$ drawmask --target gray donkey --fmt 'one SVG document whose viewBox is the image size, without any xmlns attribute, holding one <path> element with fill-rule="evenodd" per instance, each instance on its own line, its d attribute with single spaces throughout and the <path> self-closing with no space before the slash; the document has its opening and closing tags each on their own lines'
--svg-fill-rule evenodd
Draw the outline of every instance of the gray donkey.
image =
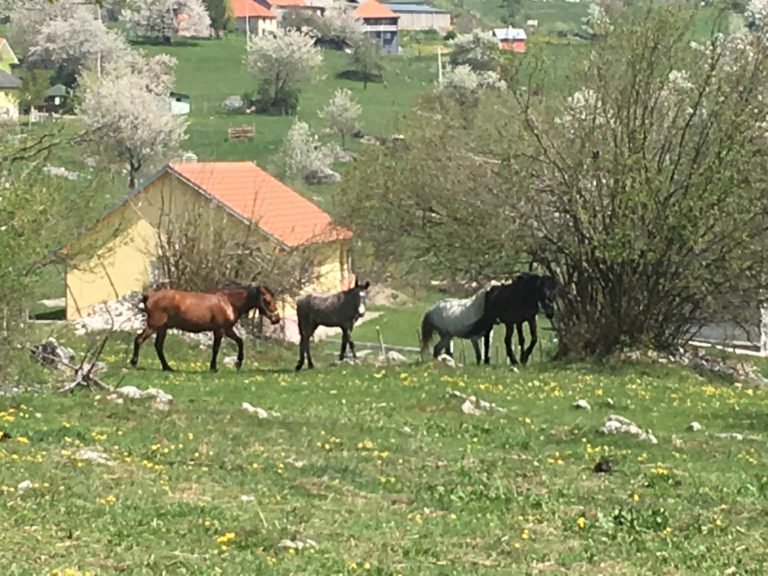
<svg viewBox="0 0 768 576">
<path fill-rule="evenodd" d="M 357 358 L 354 346 L 350 336 L 355 322 L 365 314 L 365 302 L 370 282 L 361 285 L 356 278 L 354 287 L 347 290 L 331 294 L 309 294 L 302 297 L 297 301 L 297 310 L 300 338 L 300 357 L 296 367 L 296 372 L 302 369 L 306 357 L 309 369 L 314 368 L 310 350 L 310 339 L 319 326 L 338 327 L 342 329 L 342 340 L 339 360 L 344 360 L 348 343 L 353 358 Z"/>
</svg>

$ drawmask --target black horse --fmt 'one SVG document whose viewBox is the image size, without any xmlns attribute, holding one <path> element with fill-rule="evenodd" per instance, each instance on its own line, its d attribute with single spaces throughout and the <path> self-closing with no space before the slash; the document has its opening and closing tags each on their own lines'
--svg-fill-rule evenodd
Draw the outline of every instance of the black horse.
<svg viewBox="0 0 768 576">
<path fill-rule="evenodd" d="M 365 314 L 365 303 L 370 282 L 361 285 L 356 279 L 354 287 L 347 290 L 331 294 L 308 294 L 300 298 L 296 303 L 300 337 L 299 351 L 300 357 L 295 369 L 299 371 L 303 366 L 306 358 L 310 369 L 314 367 L 310 351 L 310 339 L 319 326 L 338 327 L 342 329 L 342 341 L 339 360 L 344 360 L 348 344 L 351 351 L 353 358 L 357 358 L 351 335 L 355 322 Z"/>
<path fill-rule="evenodd" d="M 522 364 L 526 364 L 537 342 L 537 330 L 536 315 L 541 310 L 550 321 L 554 315 L 554 302 L 556 297 L 557 283 L 552 276 L 535 274 L 526 272 L 515 277 L 511 282 L 491 287 L 486 294 L 483 316 L 473 329 L 473 333 L 483 333 L 484 343 L 484 364 L 490 364 L 490 334 L 495 323 L 503 323 L 505 327 L 505 336 L 504 340 L 507 356 L 512 365 L 518 364 L 511 345 L 513 331 L 516 326 L 520 345 Z M 532 341 L 526 349 L 522 326 L 526 321 L 529 326 Z"/>
</svg>

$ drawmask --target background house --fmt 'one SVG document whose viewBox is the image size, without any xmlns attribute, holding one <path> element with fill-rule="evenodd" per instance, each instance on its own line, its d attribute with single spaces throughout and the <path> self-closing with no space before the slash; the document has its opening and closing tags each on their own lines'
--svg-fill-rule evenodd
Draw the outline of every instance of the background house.
<svg viewBox="0 0 768 576">
<path fill-rule="evenodd" d="M 367 0 L 355 7 L 352 13 L 357 17 L 363 20 L 363 26 L 366 36 L 372 41 L 379 46 L 383 54 L 397 54 L 399 50 L 398 41 L 398 23 L 400 16 L 387 7 L 379 3 L 375 0 Z"/>
<path fill-rule="evenodd" d="M 323 12 L 323 6 L 313 3 L 309 3 L 304 0 L 256 0 L 263 6 L 279 16 L 287 10 L 304 10 L 312 12 Z"/>
<path fill-rule="evenodd" d="M 19 62 L 8 41 L 0 36 L 0 120 L 17 120 L 19 116 L 18 93 L 21 86 L 20 80 L 11 74 L 12 66 L 17 65 Z"/>
<path fill-rule="evenodd" d="M 399 30 L 428 30 L 433 29 L 445 34 L 452 26 L 452 20 L 451 13 L 447 11 L 432 7 L 422 3 L 390 3 L 383 4 L 400 17 L 398 23 Z"/>
<path fill-rule="evenodd" d="M 525 30 L 518 28 L 506 27 L 508 28 L 502 28 L 494 29 L 492 33 L 495 39 L 497 39 L 500 49 L 509 51 L 520 52 L 525 52 L 527 37 Z"/>
<path fill-rule="evenodd" d="M 19 64 L 18 59 L 5 38 L 0 37 L 0 69 L 10 74 L 12 66 Z"/>
<path fill-rule="evenodd" d="M 351 275 L 349 249 L 352 232 L 334 225 L 328 214 L 251 162 L 190 162 L 170 163 L 131 193 L 128 197 L 62 250 L 67 257 L 66 278 L 66 319 L 73 320 L 87 314 L 96 305 L 148 287 L 158 270 L 159 239 L 173 222 L 183 222 L 185 216 L 202 211 L 220 216 L 233 233 L 252 234 L 254 246 L 276 251 L 289 249 L 309 243 L 314 245 L 318 254 L 314 275 L 318 279 L 306 290 L 337 291 L 348 287 Z M 294 301 L 283 300 L 281 313 L 285 319 L 281 327 L 284 337 L 293 339 L 297 333 Z"/>
<path fill-rule="evenodd" d="M 234 23 L 236 29 L 243 32 L 248 31 L 251 35 L 262 36 L 267 33 L 275 33 L 277 30 L 277 14 L 267 7 L 253 0 L 229 0 L 229 12 L 233 19 Z"/>
<path fill-rule="evenodd" d="M 18 120 L 19 114 L 18 97 L 18 93 L 21 83 L 16 77 L 4 71 L 0 70 L 0 120 Z"/>
</svg>

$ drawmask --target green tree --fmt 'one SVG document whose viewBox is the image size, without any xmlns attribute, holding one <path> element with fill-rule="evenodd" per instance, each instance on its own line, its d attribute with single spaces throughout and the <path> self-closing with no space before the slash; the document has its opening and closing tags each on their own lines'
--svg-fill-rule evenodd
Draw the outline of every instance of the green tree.
<svg viewBox="0 0 768 576">
<path fill-rule="evenodd" d="M 502 0 L 500 6 L 504 12 L 502 19 L 505 24 L 514 25 L 522 7 L 522 0 Z"/>
<path fill-rule="evenodd" d="M 46 174 L 43 168 L 56 150 L 65 149 L 70 153 L 75 152 L 82 134 L 67 137 L 62 130 L 42 129 L 30 133 L 13 134 L 9 129 L 0 138 L 0 187 L 2 194 L 0 205 L 0 384 L 17 363 L 9 358 L 22 333 L 22 313 L 30 303 L 29 296 L 41 282 L 41 275 L 56 262 L 51 250 L 70 241 L 84 222 L 91 222 L 104 207 L 104 181 L 97 182 L 86 177 L 74 181 Z"/>
<path fill-rule="evenodd" d="M 204 0 L 205 4 L 212 26 L 217 37 L 219 37 L 222 30 L 226 29 L 230 19 L 229 9 L 227 0 Z"/>
<path fill-rule="evenodd" d="M 385 71 L 385 67 L 379 47 L 369 40 L 364 38 L 355 43 L 350 57 L 349 66 L 349 70 L 355 78 L 362 81 L 366 90 L 368 82 L 381 82 Z"/>
<path fill-rule="evenodd" d="M 382 253 L 438 264 L 444 278 L 482 272 L 510 276 L 525 260 L 555 275 L 563 285 L 556 322 L 561 355 L 607 355 L 623 345 L 668 348 L 688 339 L 696 327 L 711 321 L 756 318 L 768 270 L 768 155 L 765 144 L 768 133 L 768 13 L 752 5 L 751 31 L 693 41 L 695 27 L 691 14 L 668 6 L 623 13 L 576 71 L 581 86 L 565 98 L 545 84 L 547 65 L 526 64 L 525 84 L 511 86 L 507 94 L 485 93 L 475 111 L 438 106 L 422 111 L 406 133 L 407 155 L 380 148 L 363 154 L 344 188 L 345 220 Z"/>
<path fill-rule="evenodd" d="M 19 104 L 21 109 L 26 113 L 32 107 L 42 103 L 46 91 L 49 89 L 50 81 L 53 71 L 44 69 L 22 67 L 17 70 L 17 74 L 21 81 L 21 85 L 19 93 Z"/>
</svg>

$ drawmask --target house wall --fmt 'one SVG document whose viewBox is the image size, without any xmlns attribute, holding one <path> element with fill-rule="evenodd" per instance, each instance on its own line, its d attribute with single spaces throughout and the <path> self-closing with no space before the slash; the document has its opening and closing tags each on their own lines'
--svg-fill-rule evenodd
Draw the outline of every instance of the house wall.
<svg viewBox="0 0 768 576">
<path fill-rule="evenodd" d="M 398 37 L 398 20 L 394 18 L 381 19 L 365 18 L 363 28 L 366 35 L 372 42 L 379 46 L 382 54 L 396 54 L 399 52 Z"/>
<path fill-rule="evenodd" d="M 503 50 L 509 51 L 520 52 L 520 53 L 525 52 L 525 40 L 501 40 L 499 43 L 499 48 Z"/>
<path fill-rule="evenodd" d="M 251 35 L 262 36 L 268 33 L 276 33 L 278 27 L 277 22 L 277 18 L 267 18 L 253 17 L 253 16 L 248 19 L 248 27 Z M 235 26 L 237 30 L 244 32 L 246 31 L 246 17 L 235 18 Z"/>
<path fill-rule="evenodd" d="M 66 317 L 70 321 L 88 313 L 91 308 L 106 301 L 113 300 L 130 292 L 146 290 L 150 283 L 150 270 L 157 257 L 158 247 L 158 232 L 168 220 L 180 221 L 188 214 L 201 210 L 218 211 L 222 217 L 232 218 L 232 229 L 236 234 L 240 226 L 244 234 L 248 226 L 229 214 L 223 207 L 207 198 L 181 180 L 166 172 L 123 205 L 108 215 L 93 229 L 82 236 L 70 246 L 66 275 Z M 326 243 L 317 247 L 319 264 L 316 281 L 304 291 L 335 292 L 348 287 L 350 273 L 348 265 L 349 240 Z M 285 320 L 279 328 L 283 336 L 290 339 L 297 330 L 295 318 L 295 301 L 283 298 L 281 313 Z M 262 241 L 269 242 L 265 236 Z"/>
<path fill-rule="evenodd" d="M 18 120 L 19 114 L 18 99 L 14 91 L 8 90 L 4 91 L 0 90 L 0 120 Z"/>
<path fill-rule="evenodd" d="M 451 29 L 451 13 L 432 13 L 426 12 L 422 13 L 406 12 L 397 12 L 400 16 L 398 27 L 402 30 L 427 30 L 434 29 L 444 33 Z"/>
</svg>

